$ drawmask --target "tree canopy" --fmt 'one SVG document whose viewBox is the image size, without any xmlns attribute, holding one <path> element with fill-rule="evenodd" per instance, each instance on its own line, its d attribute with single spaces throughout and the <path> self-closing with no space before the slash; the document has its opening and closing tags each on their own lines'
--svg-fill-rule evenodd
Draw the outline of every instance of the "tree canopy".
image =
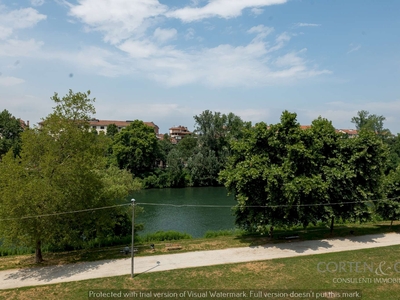
<svg viewBox="0 0 400 300">
<path fill-rule="evenodd" d="M 374 132 L 380 136 L 382 137 L 386 137 L 390 135 L 390 133 L 389 129 L 385 128 L 384 127 L 383 122 L 387 119 L 383 116 L 379 116 L 374 114 L 370 114 L 367 110 L 362 110 L 358 112 L 356 116 L 352 118 L 351 122 L 355 124 L 357 130 L 369 130 Z"/>
<path fill-rule="evenodd" d="M 13 154 L 16 155 L 19 153 L 20 147 L 20 135 L 23 130 L 20 121 L 13 116 L 7 110 L 3 110 L 0 114 L 0 159 L 4 155 L 11 149 L 13 150 Z"/>
<path fill-rule="evenodd" d="M 94 135 L 90 132 L 88 121 L 91 114 L 95 113 L 92 99 L 88 98 L 90 93 L 74 93 L 70 90 L 69 94 L 61 98 L 56 93 L 52 98 L 56 105 L 52 114 L 44 119 L 41 127 L 27 130 L 22 133 L 22 146 L 20 156 L 15 158 L 9 151 L 0 164 L 0 187 L 2 191 L 0 195 L 0 234 L 6 241 L 15 245 L 26 245 L 36 248 L 36 262 L 42 262 L 41 248 L 44 243 L 56 245 L 77 245 L 88 239 L 99 237 L 111 233 L 117 222 L 116 216 L 124 213 L 120 207 L 106 210 L 96 210 L 96 208 L 121 204 L 130 190 L 134 189 L 132 177 L 129 173 L 112 167 L 107 168 L 104 154 L 108 148 L 103 136 Z"/>
<path fill-rule="evenodd" d="M 379 196 L 386 156 L 386 149 L 374 133 L 364 132 L 356 139 L 350 139 L 336 133 L 331 123 L 325 119 L 319 118 L 312 123 L 311 129 L 303 130 L 296 120 L 296 115 L 286 111 L 282 114 L 280 123 L 268 126 L 264 123 L 259 123 L 253 128 L 244 131 L 243 139 L 231 141 L 232 155 L 229 159 L 227 168 L 220 173 L 220 179 L 230 191 L 234 193 L 238 202 L 235 211 L 237 224 L 243 228 L 252 231 L 266 232 L 269 226 L 284 226 L 301 225 L 306 226 L 310 223 L 342 217 L 364 220 L 369 216 L 366 201 Z"/>
<path fill-rule="evenodd" d="M 112 147 L 112 159 L 117 166 L 122 169 L 127 169 L 136 175 L 153 170 L 155 166 L 158 152 L 159 154 L 158 145 L 158 141 L 153 128 L 145 124 L 143 121 L 135 120 L 129 124 L 126 128 L 115 134 Z"/>
</svg>

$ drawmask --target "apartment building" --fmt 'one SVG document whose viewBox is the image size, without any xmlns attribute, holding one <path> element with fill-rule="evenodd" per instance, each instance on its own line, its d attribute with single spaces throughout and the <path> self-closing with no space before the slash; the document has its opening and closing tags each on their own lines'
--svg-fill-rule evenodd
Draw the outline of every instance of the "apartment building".
<svg viewBox="0 0 400 300">
<path fill-rule="evenodd" d="M 112 124 L 116 125 L 119 131 L 128 126 L 130 126 L 128 125 L 134 121 L 130 120 L 125 121 L 109 120 L 105 120 L 93 119 L 89 121 L 91 128 L 95 129 L 98 133 L 103 132 L 105 135 L 107 132 L 107 127 Z M 156 135 L 158 136 L 159 132 L 159 127 L 153 122 L 144 122 L 144 124 L 153 128 Z"/>
</svg>

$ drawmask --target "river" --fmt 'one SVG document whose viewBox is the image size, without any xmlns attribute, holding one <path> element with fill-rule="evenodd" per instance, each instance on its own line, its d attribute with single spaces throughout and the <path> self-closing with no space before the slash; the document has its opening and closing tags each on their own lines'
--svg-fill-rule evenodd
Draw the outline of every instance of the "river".
<svg viewBox="0 0 400 300">
<path fill-rule="evenodd" d="M 223 187 L 196 187 L 198 188 L 151 189 L 138 191 L 130 196 L 136 200 L 136 204 L 144 208 L 144 212 L 140 214 L 136 217 L 135 222 L 144 224 L 144 230 L 139 233 L 141 235 L 162 230 L 162 231 L 173 230 L 190 234 L 195 238 L 204 236 L 205 232 L 209 230 L 215 231 L 235 228 L 234 222 L 235 218 L 231 208 L 236 204 L 233 196 L 227 196 L 227 190 Z M 230 206 L 228 207 L 208 207 L 186 206 L 177 207 L 161 205 L 164 204 L 191 205 L 213 205 Z M 154 203 L 158 205 L 146 205 L 147 204 Z"/>
</svg>

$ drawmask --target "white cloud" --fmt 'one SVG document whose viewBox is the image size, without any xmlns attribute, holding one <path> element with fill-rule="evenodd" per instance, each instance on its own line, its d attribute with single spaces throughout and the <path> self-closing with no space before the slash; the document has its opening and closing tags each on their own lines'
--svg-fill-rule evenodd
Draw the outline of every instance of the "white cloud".
<svg viewBox="0 0 400 300">
<path fill-rule="evenodd" d="M 241 119 L 245 121 L 250 121 L 254 124 L 260 122 L 266 122 L 270 115 L 270 110 L 266 109 L 243 109 L 239 110 L 220 110 L 226 113 L 228 113 L 232 111 L 234 114 L 240 116 Z"/>
<path fill-rule="evenodd" d="M 321 26 L 321 24 L 309 23 L 297 23 L 296 22 L 295 27 L 317 27 Z"/>
<path fill-rule="evenodd" d="M 147 58 L 151 56 L 157 55 L 157 53 L 160 53 L 160 49 L 153 43 L 147 40 L 141 41 L 139 41 L 131 39 L 126 41 L 118 46 L 119 49 L 128 53 L 131 57 L 136 58 Z"/>
<path fill-rule="evenodd" d="M 195 34 L 195 30 L 192 28 L 188 28 L 186 31 L 185 38 L 186 40 L 190 40 L 194 38 Z"/>
<path fill-rule="evenodd" d="M 261 85 L 267 85 L 286 80 L 320 75 L 329 73 L 329 71 L 309 67 L 307 61 L 300 56 L 300 52 L 290 51 L 288 55 L 282 54 L 278 57 L 276 51 L 284 48 L 292 37 L 285 32 L 279 34 L 274 38 L 269 38 L 274 29 L 263 25 L 254 26 L 246 32 L 255 36 L 250 43 L 237 46 L 223 44 L 212 47 L 179 48 L 167 42 L 178 38 L 177 30 L 173 28 L 162 28 L 158 26 L 163 20 L 163 16 L 178 18 L 185 22 L 211 17 L 231 18 L 240 15 L 243 9 L 259 8 L 270 5 L 285 3 L 287 0 L 208 0 L 203 6 L 204 1 L 194 1 L 191 5 L 203 5 L 200 8 L 191 6 L 173 10 L 155 0 L 105 0 L 100 2 L 96 0 L 78 0 L 78 5 L 71 5 L 70 14 L 84 23 L 91 30 L 101 31 L 105 41 L 115 46 L 118 51 L 112 54 L 106 53 L 94 53 L 94 58 L 89 57 L 88 61 L 84 62 L 85 67 L 93 64 L 95 70 L 102 70 L 102 74 L 139 74 L 168 86 L 177 86 L 194 83 L 199 83 L 210 86 Z M 195 32 L 194 28 L 188 28 L 182 37 L 187 40 L 195 38 Z"/>
<path fill-rule="evenodd" d="M 0 76 L 0 85 L 3 86 L 12 86 L 20 84 L 24 82 L 24 80 L 19 78 L 14 77 Z"/>
<path fill-rule="evenodd" d="M 251 9 L 251 13 L 255 15 L 256 16 L 261 15 L 264 11 L 265 10 L 257 7 L 255 7 Z"/>
<path fill-rule="evenodd" d="M 176 115 L 189 117 L 191 119 L 193 118 L 191 117 L 199 112 L 193 108 L 173 103 L 143 103 L 139 106 L 133 103 L 123 103 L 123 105 L 117 106 L 108 104 L 108 105 L 98 102 L 96 109 L 98 118 L 103 118 L 100 116 L 108 116 L 105 118 L 110 119 L 114 118 L 117 119 L 124 119 L 129 120 L 141 117 L 145 121 L 159 120 L 168 118 L 175 121 L 177 120 Z M 180 122 L 183 121 L 179 117 Z M 131 113 L 134 112 L 134 115 Z"/>
<path fill-rule="evenodd" d="M 326 104 L 327 108 L 311 110 L 302 110 L 301 114 L 307 117 L 309 121 L 311 121 L 319 116 L 321 116 L 332 121 L 334 126 L 342 129 L 351 128 L 355 128 L 355 125 L 351 121 L 352 117 L 356 116 L 358 111 L 365 110 L 369 111 L 372 114 L 382 115 L 387 118 L 384 123 L 386 128 L 395 127 L 399 128 L 400 124 L 398 117 L 397 117 L 400 113 L 400 100 L 394 100 L 396 101 L 380 102 L 374 102 L 362 101 L 354 103 L 340 101 L 332 102 Z"/>
<path fill-rule="evenodd" d="M 145 31 L 150 25 L 153 19 L 163 14 L 167 11 L 167 7 L 159 3 L 158 0 L 108 0 L 104 1 L 92 0 L 79 0 L 79 5 L 71 5 L 70 11 L 70 15 L 77 18 L 87 25 L 90 29 L 102 32 L 104 35 L 104 41 L 116 44 L 130 37 L 134 34 L 138 36 L 143 35 Z"/>
<path fill-rule="evenodd" d="M 184 22 L 188 22 L 197 21 L 202 19 L 214 17 L 218 17 L 227 19 L 237 17 L 241 15 L 243 10 L 247 8 L 258 8 L 271 5 L 282 4 L 287 2 L 287 0 L 234 0 L 236 1 L 228 0 L 210 0 L 205 6 L 201 7 L 192 7 L 190 6 L 166 12 L 166 16 L 169 17 L 178 18 Z"/>
<path fill-rule="evenodd" d="M 45 0 L 30 0 L 31 4 L 31 5 L 36 6 L 42 6 L 45 2 Z"/>
<path fill-rule="evenodd" d="M 33 39 L 28 40 L 10 39 L 3 42 L 0 41 L 0 56 L 18 57 L 19 56 L 32 56 L 35 54 L 37 54 L 38 50 L 42 47 L 43 43 L 44 42 L 37 41 Z"/>
<path fill-rule="evenodd" d="M 0 5 L 0 39 L 5 39 L 11 36 L 16 29 L 22 29 L 32 27 L 41 21 L 47 18 L 45 15 L 41 14 L 36 10 L 32 8 L 24 8 L 16 10 L 7 11 L 5 7 Z"/>
<path fill-rule="evenodd" d="M 349 44 L 350 49 L 347 53 L 347 54 L 357 51 L 361 48 L 361 45 L 355 45 L 351 43 L 350 46 Z"/>
<path fill-rule="evenodd" d="M 1 26 L 0 27 L 0 40 L 8 38 L 12 33 L 12 28 Z"/>
<path fill-rule="evenodd" d="M 274 46 L 269 48 L 267 52 L 269 53 L 275 51 L 276 51 L 284 47 L 286 43 L 290 41 L 291 38 L 288 33 L 284 32 L 276 37 L 275 44 Z"/>
<path fill-rule="evenodd" d="M 277 58 L 274 62 L 274 64 L 278 67 L 297 66 L 304 65 L 304 60 L 300 57 L 297 55 L 300 53 L 302 53 L 306 51 L 308 49 L 302 49 L 301 51 L 297 52 L 291 52 Z"/>
<path fill-rule="evenodd" d="M 274 57 L 273 52 L 283 48 L 291 37 L 286 33 L 279 34 L 273 39 L 271 45 L 267 40 L 273 29 L 260 25 L 249 29 L 247 33 L 257 35 L 250 43 L 239 46 L 224 44 L 209 48 L 201 48 L 179 49 L 170 45 L 160 45 L 158 40 L 153 37 L 139 39 L 131 38 L 115 46 L 119 51 L 106 50 L 96 47 L 86 48 L 76 53 L 68 52 L 42 55 L 49 59 L 60 59 L 106 76 L 130 75 L 144 77 L 158 82 L 166 86 L 178 86 L 195 83 L 214 87 L 225 86 L 258 86 L 286 83 L 291 80 L 331 73 L 327 70 L 320 70 L 315 67 L 310 67 L 307 61 L 302 57 L 306 50 L 294 51 Z"/>
<path fill-rule="evenodd" d="M 186 51 L 178 50 L 171 47 L 158 47 L 153 43 L 147 41 L 145 42 L 127 41 L 118 48 L 128 53 L 135 59 L 131 63 L 139 69 L 140 73 L 167 86 L 177 86 L 197 82 L 212 86 L 235 86 L 240 85 L 244 86 L 263 85 L 276 83 L 283 79 L 302 78 L 330 73 L 326 70 L 310 69 L 304 59 L 298 56 L 305 51 L 294 52 L 276 59 L 275 64 L 271 63 L 266 54 L 281 47 L 283 38 L 279 34 L 276 44 L 270 48 L 260 40 L 255 40 L 244 46 L 220 45 L 213 48 L 204 48 L 200 50 Z"/>
<path fill-rule="evenodd" d="M 132 61 L 129 61 L 126 57 L 122 57 L 121 54 L 114 51 L 110 51 L 97 47 L 92 46 L 90 47 L 86 47 L 76 52 L 67 51 L 69 52 L 48 52 L 44 53 L 40 56 L 42 59 L 49 60 L 63 61 L 71 65 L 89 72 L 108 77 L 114 77 L 122 75 L 126 75 L 135 73 L 135 69 L 133 66 Z"/>
<path fill-rule="evenodd" d="M 267 27 L 263 25 L 259 25 L 251 28 L 247 31 L 247 33 L 254 34 L 256 34 L 256 38 L 252 41 L 258 40 L 262 40 L 268 36 L 268 35 L 274 31 L 275 30 L 271 27 Z"/>
<path fill-rule="evenodd" d="M 177 30 L 173 28 L 169 29 L 163 29 L 158 27 L 154 32 L 153 35 L 156 40 L 162 43 L 172 39 L 175 39 L 177 35 Z"/>
</svg>

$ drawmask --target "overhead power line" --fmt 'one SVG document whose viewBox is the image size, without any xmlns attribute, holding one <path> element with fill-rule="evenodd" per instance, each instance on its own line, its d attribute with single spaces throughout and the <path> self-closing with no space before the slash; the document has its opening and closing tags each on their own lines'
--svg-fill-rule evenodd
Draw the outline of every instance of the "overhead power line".
<svg viewBox="0 0 400 300">
<path fill-rule="evenodd" d="M 0 219 L 0 221 L 15 220 L 19 220 L 36 218 L 43 217 L 55 216 L 60 215 L 77 213 L 94 211 L 98 210 L 102 210 L 107 209 L 118 207 L 131 205 L 130 203 L 126 203 L 124 204 L 116 205 L 103 207 L 93 208 L 80 210 L 64 212 L 60 212 L 47 214 L 38 215 L 30 216 L 18 217 L 14 218 L 10 218 Z"/>
<path fill-rule="evenodd" d="M 392 200 L 399 199 L 400 197 L 394 197 L 396 198 L 391 198 L 371 200 L 353 201 L 346 202 L 326 203 L 322 203 L 300 204 L 296 204 L 268 205 L 238 205 L 239 207 L 258 208 L 268 208 L 291 207 L 297 207 L 320 206 L 329 206 L 334 205 L 351 204 L 360 203 L 375 202 Z M 137 205 L 161 206 L 178 207 L 194 207 L 217 208 L 231 208 L 234 206 L 222 205 L 212 205 L 190 204 L 179 204 L 159 203 L 137 203 Z"/>
<path fill-rule="evenodd" d="M 346 202 L 326 203 L 299 204 L 265 205 L 240 205 L 237 207 L 244 208 L 268 208 L 291 207 L 299 207 L 322 206 L 340 205 L 347 204 L 351 204 L 373 202 L 387 201 L 391 200 L 400 199 L 400 197 L 393 197 L 395 198 L 377 199 L 373 200 L 353 201 Z M 46 214 L 25 216 L 21 217 L 9 218 L 0 219 L 0 221 L 20 220 L 37 218 L 42 217 L 56 216 L 61 215 L 94 211 L 108 209 L 125 206 L 131 206 L 131 203 L 126 203 L 124 204 L 109 206 L 79 210 L 64 212 L 59 212 Z M 232 208 L 236 205 L 219 205 L 185 204 L 161 203 L 143 203 L 136 203 L 135 206 L 164 206 L 181 208 L 184 207 L 215 208 Z"/>
</svg>

